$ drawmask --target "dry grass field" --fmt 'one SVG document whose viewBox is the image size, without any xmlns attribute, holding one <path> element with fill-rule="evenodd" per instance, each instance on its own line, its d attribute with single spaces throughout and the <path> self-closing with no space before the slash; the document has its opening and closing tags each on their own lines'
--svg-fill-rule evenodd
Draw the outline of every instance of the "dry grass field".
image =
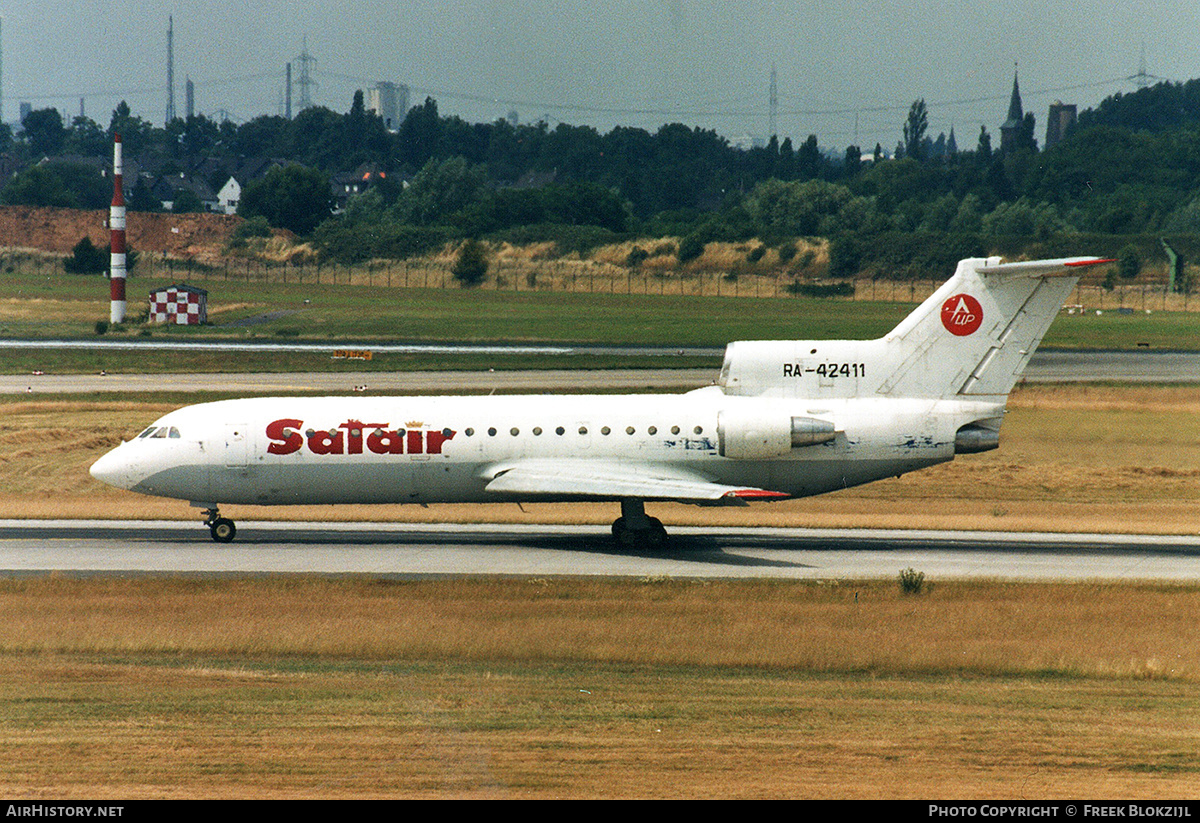
<svg viewBox="0 0 1200 823">
<path fill-rule="evenodd" d="M 1200 790 L 1200 586 L 1074 584 L 931 581 L 922 595 L 903 595 L 897 582 L 514 579 L 395 582 L 361 578 L 131 579 L 53 575 L 0 580 L 0 794 L 20 798 L 698 798 L 1143 799 L 1196 798 Z M 1195 531 L 1200 469 L 1200 387 L 1034 386 L 1015 392 L 999 450 L 898 479 L 811 500 L 730 510 L 661 506 L 654 512 L 670 523 L 761 524 L 1182 533 Z M 90 461 L 174 404 L 16 398 L 0 407 L 0 517 L 197 517 L 186 503 L 153 500 L 104 489 L 86 474 Z M 612 506 L 370 508 L 336 513 L 339 518 L 609 522 Z M 331 510 L 228 508 L 235 518 L 335 516 Z"/>
<path fill-rule="evenodd" d="M 0 794 L 24 798 L 694 798 L 1155 799 L 1196 797 L 1200 764 L 1200 588 L 939 582 L 922 596 L 901 595 L 896 584 L 634 580 L 476 580 L 397 582 L 285 577 L 238 580 L 19 579 L 0 582 Z"/>
</svg>

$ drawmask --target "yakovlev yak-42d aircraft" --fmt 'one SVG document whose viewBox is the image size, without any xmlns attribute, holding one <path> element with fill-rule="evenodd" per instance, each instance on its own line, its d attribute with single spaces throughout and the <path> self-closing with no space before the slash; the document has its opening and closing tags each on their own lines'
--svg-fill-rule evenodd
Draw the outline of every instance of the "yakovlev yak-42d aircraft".
<svg viewBox="0 0 1200 823">
<path fill-rule="evenodd" d="M 619 500 L 621 513 L 611 528 L 619 543 L 659 545 L 667 538 L 662 523 L 645 513 L 645 501 L 679 501 L 703 505 L 739 504 L 820 494 L 940 464 L 962 454 L 996 449 L 1007 397 L 1085 267 L 1109 261 L 1091 257 L 1002 264 L 999 258 L 962 260 L 954 276 L 885 337 L 868 341 L 759 341 L 730 343 L 716 384 L 678 395 L 255 398 L 199 404 L 171 412 L 94 463 L 90 474 L 107 484 L 145 494 L 183 499 L 202 509 L 215 541 L 234 539 L 235 523 L 219 514 L 219 504 L 254 505 Z"/>
</svg>

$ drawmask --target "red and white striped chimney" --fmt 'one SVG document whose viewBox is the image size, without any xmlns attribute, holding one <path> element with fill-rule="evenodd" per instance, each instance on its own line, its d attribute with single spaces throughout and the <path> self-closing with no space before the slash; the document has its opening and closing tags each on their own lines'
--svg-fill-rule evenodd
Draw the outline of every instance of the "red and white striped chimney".
<svg viewBox="0 0 1200 823">
<path fill-rule="evenodd" d="M 113 170 L 114 180 L 114 192 L 110 212 L 109 224 L 110 228 L 110 288 L 111 296 L 110 323 L 124 323 L 126 312 L 126 210 L 123 192 L 122 143 L 120 135 L 116 134 L 114 138 Z"/>
</svg>

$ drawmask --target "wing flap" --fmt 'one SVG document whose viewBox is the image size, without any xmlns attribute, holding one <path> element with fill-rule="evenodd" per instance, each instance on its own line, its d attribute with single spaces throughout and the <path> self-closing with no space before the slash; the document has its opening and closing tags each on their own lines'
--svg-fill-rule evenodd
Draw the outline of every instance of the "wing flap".
<svg viewBox="0 0 1200 823">
<path fill-rule="evenodd" d="M 747 499 L 786 499 L 786 494 L 759 488 L 716 483 L 702 476 L 668 467 L 644 466 L 624 466 L 601 462 L 571 460 L 567 461 L 527 461 L 495 467 L 485 488 L 487 492 L 506 496 L 573 499 L 579 498 L 671 500 L 698 503 L 719 503 L 744 506 Z"/>
</svg>

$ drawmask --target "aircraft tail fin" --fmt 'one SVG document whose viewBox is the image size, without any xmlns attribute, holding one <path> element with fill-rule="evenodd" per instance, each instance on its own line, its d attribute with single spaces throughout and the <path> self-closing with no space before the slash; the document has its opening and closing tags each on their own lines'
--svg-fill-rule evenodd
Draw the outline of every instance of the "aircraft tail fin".
<svg viewBox="0 0 1200 823">
<path fill-rule="evenodd" d="M 884 338 L 885 348 L 896 353 L 897 360 L 877 389 L 879 395 L 921 397 L 975 397 L 1007 395 L 1019 379 L 1033 353 L 1070 294 L 1084 268 L 1109 261 L 1098 258 L 1082 257 L 1001 264 L 999 258 L 961 260 L 955 275 Z"/>
<path fill-rule="evenodd" d="M 719 383 L 726 394 L 800 397 L 812 399 L 879 396 L 930 399 L 992 399 L 1009 394 L 1085 268 L 1112 261 L 1089 257 L 1004 263 L 997 257 L 961 260 L 954 275 L 882 339 L 863 341 L 741 341 L 729 344 Z"/>
</svg>

